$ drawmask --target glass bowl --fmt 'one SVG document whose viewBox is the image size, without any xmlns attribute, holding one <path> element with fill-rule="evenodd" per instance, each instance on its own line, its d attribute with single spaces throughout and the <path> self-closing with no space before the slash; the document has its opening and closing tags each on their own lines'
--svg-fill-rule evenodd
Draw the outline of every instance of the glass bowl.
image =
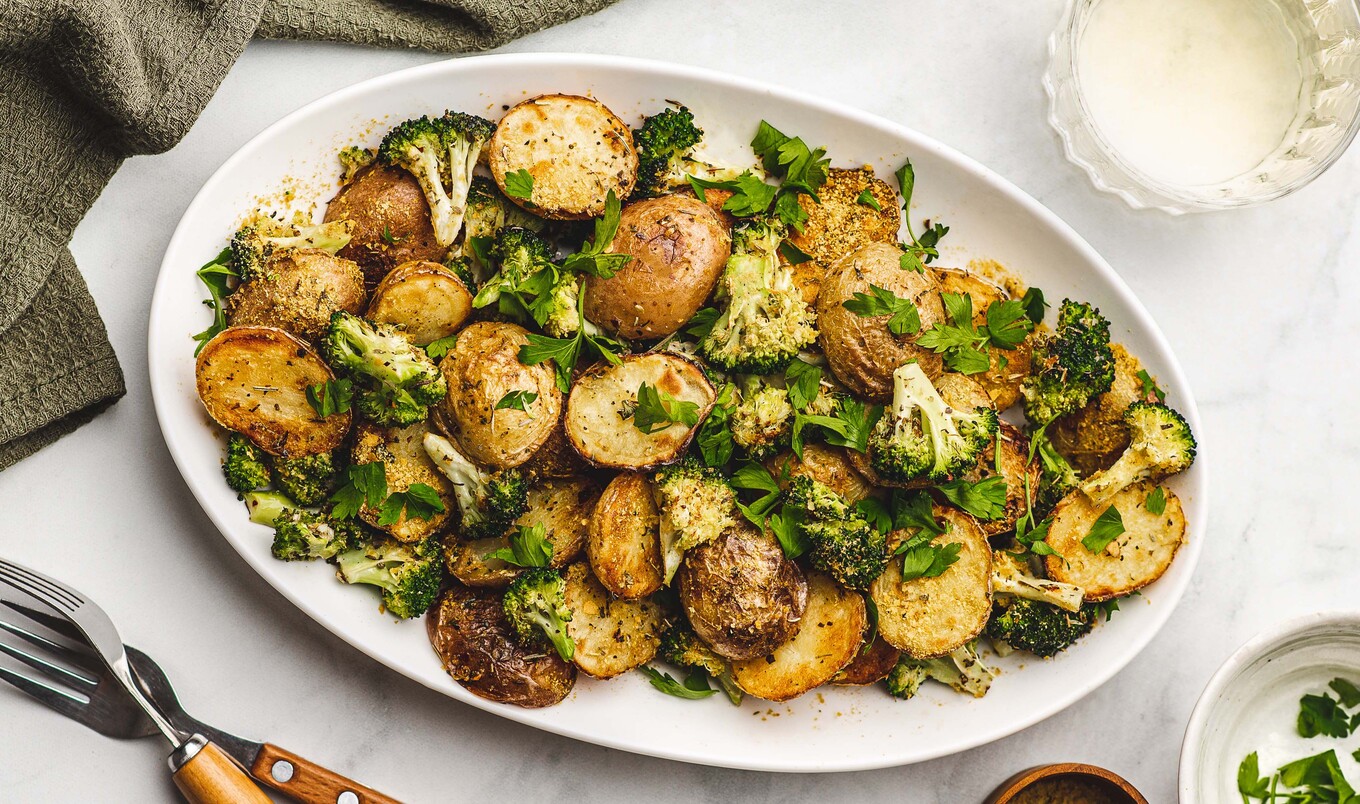
<svg viewBox="0 0 1360 804">
<path fill-rule="evenodd" d="M 1172 214 L 1253 206 L 1287 195 L 1311 182 L 1339 158 L 1360 129 L 1360 11 L 1355 0 L 1276 0 L 1298 39 L 1303 88 L 1299 111 L 1280 144 L 1255 167 L 1219 184 L 1180 185 L 1153 178 L 1124 159 L 1098 130 L 1083 96 L 1078 55 L 1083 33 L 1099 0 L 1069 0 L 1062 20 L 1049 41 L 1050 63 L 1043 82 L 1050 99 L 1049 122 L 1061 138 L 1067 159 L 1085 171 L 1098 189 L 1117 195 L 1134 208 L 1156 208 Z"/>
</svg>

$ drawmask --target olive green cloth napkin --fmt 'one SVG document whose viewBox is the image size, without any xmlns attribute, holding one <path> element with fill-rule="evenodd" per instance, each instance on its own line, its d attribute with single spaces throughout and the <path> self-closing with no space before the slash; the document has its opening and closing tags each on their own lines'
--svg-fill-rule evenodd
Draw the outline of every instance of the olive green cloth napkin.
<svg viewBox="0 0 1360 804">
<path fill-rule="evenodd" d="M 320 39 L 451 52 L 483 50 L 559 22 L 596 11 L 614 0 L 0 0 L 0 470 L 83 424 L 126 393 L 122 373 L 94 303 L 68 249 L 70 235 L 125 158 L 164 151 L 182 139 L 250 38 Z M 150 271 L 154 266 L 119 264 L 119 270 Z"/>
</svg>

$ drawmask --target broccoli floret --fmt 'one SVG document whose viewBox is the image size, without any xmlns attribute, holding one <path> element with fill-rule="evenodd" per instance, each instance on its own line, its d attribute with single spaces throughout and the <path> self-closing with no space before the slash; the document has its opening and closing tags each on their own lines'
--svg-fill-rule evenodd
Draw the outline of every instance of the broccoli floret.
<svg viewBox="0 0 1360 804">
<path fill-rule="evenodd" d="M 404 544 L 391 539 L 363 545 L 337 555 L 338 575 L 344 582 L 374 585 L 381 589 L 383 602 L 387 611 L 400 618 L 407 619 L 420 616 L 431 606 L 437 596 L 442 579 L 441 562 L 437 543 L 433 540 L 414 544 Z"/>
<path fill-rule="evenodd" d="M 337 469 L 331 451 L 292 459 L 277 458 L 274 465 L 275 479 L 279 489 L 300 505 L 305 506 L 319 505 L 336 489 Z"/>
<path fill-rule="evenodd" d="M 442 264 L 451 273 L 459 279 L 469 291 L 473 293 L 477 292 L 478 284 L 471 263 L 468 258 L 461 256 L 454 256 L 451 251 Z"/>
<path fill-rule="evenodd" d="M 995 674 L 981 662 L 975 640 L 946 656 L 934 659 L 914 659 L 904 653 L 888 676 L 887 683 L 890 694 L 903 699 L 914 697 L 922 683 L 928 678 L 951 686 L 957 691 L 979 698 L 985 696 Z"/>
<path fill-rule="evenodd" d="M 565 580 L 557 571 L 546 568 L 531 568 L 517 576 L 504 593 L 503 608 L 512 631 L 522 644 L 536 644 L 546 637 L 564 661 L 570 661 L 574 654 L 574 643 L 566 631 L 566 623 L 572 619 L 572 613 L 565 603 Z"/>
<path fill-rule="evenodd" d="M 318 249 L 334 254 L 347 245 L 353 233 L 353 223 L 347 220 L 300 226 L 285 226 L 266 218 L 260 218 L 238 229 L 230 244 L 232 267 L 244 281 L 268 277 L 267 263 L 275 256 L 291 250 L 305 248 Z"/>
<path fill-rule="evenodd" d="M 1033 446 L 1040 463 L 1040 484 L 1035 496 L 1033 515 L 1036 520 L 1044 517 L 1051 513 L 1061 499 L 1076 488 L 1080 480 L 1074 467 L 1056 449 L 1041 429 L 1033 435 Z"/>
<path fill-rule="evenodd" d="M 386 164 L 402 167 L 412 174 L 420 184 L 428 202 L 434 234 L 439 245 L 452 246 L 461 229 L 474 169 L 482 150 L 494 131 L 493 123 L 477 116 L 447 111 L 441 118 L 422 117 L 404 121 L 385 136 L 378 150 L 378 158 Z"/>
<path fill-rule="evenodd" d="M 1031 573 L 1025 563 L 1015 556 L 1004 551 L 993 551 L 992 587 L 995 594 L 1004 595 L 1047 603 L 1073 613 L 1080 609 L 1084 598 L 1084 590 L 1078 586 L 1039 577 Z"/>
<path fill-rule="evenodd" d="M 351 521 L 336 520 L 325 515 L 298 508 L 291 508 L 280 515 L 274 522 L 275 530 L 272 551 L 275 558 L 286 561 L 323 559 L 327 560 L 357 545 L 361 534 L 358 525 Z"/>
<path fill-rule="evenodd" d="M 663 556 L 665 584 L 670 583 L 683 558 L 686 551 L 712 541 L 724 532 L 738 524 L 735 492 L 716 469 L 705 467 L 690 456 L 679 463 L 657 472 L 655 480 L 661 514 L 659 528 Z"/>
<path fill-rule="evenodd" d="M 569 338 L 582 328 L 579 307 L 581 285 L 579 276 L 562 273 L 546 293 L 539 295 L 530 306 L 531 313 L 536 321 L 548 335 L 557 338 Z M 585 321 L 587 333 L 594 336 L 599 334 L 599 330 L 591 322 Z"/>
<path fill-rule="evenodd" d="M 786 230 L 777 219 L 750 219 L 739 224 L 733 229 L 732 252 L 719 284 L 716 297 L 723 309 L 709 331 L 700 341 L 700 351 L 706 360 L 726 372 L 749 374 L 771 374 L 784 370 L 800 351 L 816 341 L 815 315 L 806 303 L 794 282 L 792 270 L 779 262 L 777 250 Z"/>
<path fill-rule="evenodd" d="M 801 530 L 810 542 L 809 558 L 815 568 L 830 574 L 846 588 L 865 590 L 885 569 L 888 559 L 886 536 L 855 511 L 847 501 L 826 485 L 805 476 L 799 476 L 792 479 L 785 493 L 785 503 L 807 513 Z"/>
<path fill-rule="evenodd" d="M 482 284 L 474 300 L 474 307 L 481 308 L 499 302 L 503 293 L 524 289 L 525 282 L 532 277 L 541 277 L 542 286 L 530 288 L 535 294 L 547 291 L 556 277 L 556 272 L 552 265 L 552 253 L 547 243 L 530 229 L 508 226 L 498 230 L 490 252 L 499 265 L 498 272 Z"/>
<path fill-rule="evenodd" d="M 223 464 L 223 471 L 228 486 L 239 492 L 251 491 L 270 485 L 271 475 L 266 453 L 243 436 L 233 432 L 228 436 L 226 457 Z"/>
<path fill-rule="evenodd" d="M 758 460 L 766 458 L 790 444 L 795 412 L 782 379 L 777 376 L 743 375 L 736 377 L 737 401 L 730 418 L 730 425 L 734 442 L 752 458 Z"/>
<path fill-rule="evenodd" d="M 332 316 L 325 344 L 327 358 L 333 367 L 351 376 L 359 387 L 355 406 L 363 416 L 383 426 L 406 426 L 425 420 L 429 406 L 441 400 L 447 393 L 447 381 L 424 350 L 413 345 L 395 328 L 386 324 L 375 324 L 344 311 L 337 311 Z"/>
<path fill-rule="evenodd" d="M 460 529 L 464 538 L 477 539 L 502 535 L 518 517 L 526 511 L 528 482 L 517 469 L 508 469 L 493 473 L 485 471 L 461 454 L 449 440 L 433 433 L 426 433 L 423 442 L 425 451 L 438 468 L 453 484 L 455 497 L 460 511 Z"/>
<path fill-rule="evenodd" d="M 841 520 L 853 515 L 853 510 L 846 500 L 829 487 L 807 476 L 797 476 L 792 478 L 784 494 L 786 503 L 804 511 L 812 518 L 822 520 Z"/>
<path fill-rule="evenodd" d="M 1092 630 L 1096 620 L 1096 611 L 1093 605 L 1082 605 L 1075 611 L 1066 610 L 1054 604 L 1026 598 L 1014 598 L 1003 605 L 999 604 L 995 607 L 986 628 L 987 635 L 1016 649 L 1028 651 L 1042 657 L 1050 657 L 1065 649 Z"/>
<path fill-rule="evenodd" d="M 1115 362 L 1110 343 L 1109 323 L 1096 308 L 1088 304 L 1064 300 L 1059 310 L 1056 331 L 1036 342 L 1031 359 L 1031 374 L 1024 381 L 1022 388 L 1025 415 L 1031 426 L 1038 427 L 1085 406 L 1090 399 L 1109 390 L 1114 380 Z"/>
<path fill-rule="evenodd" d="M 1106 470 L 1093 475 L 1081 483 L 1081 490 L 1097 504 L 1105 502 L 1127 486 L 1148 479 L 1157 479 L 1187 470 L 1195 459 L 1197 444 L 1188 424 L 1179 413 L 1164 404 L 1137 401 L 1129 405 L 1123 416 L 1130 433 L 1130 443 L 1118 460 Z"/>
<path fill-rule="evenodd" d="M 974 466 L 983 450 L 995 439 L 1000 424 L 996 412 L 989 408 L 979 407 L 969 411 L 954 410 L 948 406 L 917 363 L 912 361 L 894 370 L 894 392 L 891 408 L 879 421 L 869 438 L 869 452 L 874 470 L 888 479 L 905 482 L 924 478 L 936 481 L 945 480 Z"/>
<path fill-rule="evenodd" d="M 289 510 L 297 507 L 293 501 L 280 492 L 270 491 L 250 492 L 243 495 L 249 514 L 250 521 L 264 525 L 273 526 L 280 516 Z"/>
<path fill-rule="evenodd" d="M 744 693 L 735 682 L 729 662 L 701 640 L 687 624 L 678 622 L 671 625 L 663 635 L 658 654 L 664 661 L 681 668 L 692 668 L 702 670 L 715 680 L 734 705 L 740 705 Z"/>
<path fill-rule="evenodd" d="M 373 163 L 376 159 L 375 150 L 358 146 L 350 146 L 339 150 L 338 157 L 342 170 L 342 182 L 347 183 L 361 170 Z"/>
<path fill-rule="evenodd" d="M 490 244 L 501 229 L 508 226 L 527 229 L 539 234 L 547 228 L 547 221 L 524 210 L 507 199 L 491 179 L 477 175 L 472 181 L 468 195 L 462 242 L 457 252 L 469 262 L 478 285 L 492 274 L 492 266 L 489 261 L 484 261 L 479 248 L 490 249 Z"/>
<path fill-rule="evenodd" d="M 716 165 L 698 158 L 697 149 L 705 133 L 694 122 L 692 113 L 683 105 L 676 109 L 667 109 L 658 114 L 645 119 L 641 128 L 633 131 L 633 137 L 638 153 L 639 169 L 634 194 L 640 197 L 654 197 L 686 186 L 688 175 L 710 180 L 726 180 L 735 178 L 748 168 L 740 168 Z"/>
</svg>

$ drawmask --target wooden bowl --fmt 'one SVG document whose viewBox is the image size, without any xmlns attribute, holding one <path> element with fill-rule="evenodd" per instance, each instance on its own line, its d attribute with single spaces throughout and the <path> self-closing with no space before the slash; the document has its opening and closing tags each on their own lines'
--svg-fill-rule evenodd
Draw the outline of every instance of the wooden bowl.
<svg viewBox="0 0 1360 804">
<path fill-rule="evenodd" d="M 1130 783 L 1111 771 L 1092 765 L 1077 763 L 1057 763 L 1035 767 L 1018 773 L 1003 782 L 986 800 L 983 804 L 1010 804 L 1018 794 L 1041 780 L 1071 777 L 1091 782 L 1107 795 L 1110 804 L 1148 804 L 1147 800 Z"/>
</svg>

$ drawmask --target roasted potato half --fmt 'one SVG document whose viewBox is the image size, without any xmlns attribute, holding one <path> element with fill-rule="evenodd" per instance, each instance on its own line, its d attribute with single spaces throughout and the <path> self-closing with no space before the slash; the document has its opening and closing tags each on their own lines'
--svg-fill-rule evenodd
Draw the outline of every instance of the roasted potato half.
<svg viewBox="0 0 1360 804">
<path fill-rule="evenodd" d="M 568 437 L 579 454 L 593 465 L 621 469 L 642 470 L 672 462 L 680 457 L 700 425 L 688 426 L 679 422 L 649 434 L 635 426 L 632 414 L 641 387 L 644 383 L 683 402 L 697 405 L 699 424 L 708 414 L 716 399 L 715 389 L 697 365 L 674 353 L 656 352 L 624 357 L 619 365 L 599 364 L 580 376 L 572 387 L 567 401 L 564 425 Z"/>
<path fill-rule="evenodd" d="M 863 597 L 842 587 L 826 575 L 814 572 L 807 577 L 807 608 L 793 637 L 777 647 L 768 655 L 732 662 L 733 679 L 747 693 L 766 700 L 779 701 L 789 700 L 827 682 L 841 669 L 853 660 L 861 644 L 866 622 L 866 609 Z"/>
<path fill-rule="evenodd" d="M 384 463 L 389 493 L 403 492 L 416 483 L 428 485 L 438 493 L 445 510 L 427 519 L 410 519 L 404 514 L 393 525 L 378 525 L 380 511 L 366 505 L 360 509 L 359 517 L 373 527 L 386 531 L 399 541 L 408 542 L 421 541 L 440 531 L 448 520 L 456 504 L 453 486 L 428 455 L 422 444 L 427 431 L 424 422 L 401 428 L 384 428 L 362 420 L 356 426 L 351 455 L 352 464 Z"/>
<path fill-rule="evenodd" d="M 439 263 L 426 261 L 413 261 L 401 265 L 386 275 L 372 293 L 366 316 L 371 320 L 400 326 L 408 339 L 422 346 L 455 333 L 464 323 L 472 311 L 473 294 L 461 279 Z"/>
<path fill-rule="evenodd" d="M 553 219 L 585 219 L 602 215 L 610 190 L 621 200 L 632 194 L 639 162 L 630 130 L 612 111 L 594 99 L 572 95 L 550 94 L 525 100 L 504 113 L 489 144 L 489 168 L 500 189 L 517 204 L 534 214 Z M 507 192 L 506 174 L 526 170 L 533 180 L 529 199 Z"/>
<path fill-rule="evenodd" d="M 790 638 L 796 631 L 807 607 L 807 584 L 800 567 L 787 559 L 773 537 L 744 525 L 725 533 L 712 542 L 688 551 L 677 576 L 680 599 L 695 633 L 718 653 L 732 659 L 748 659 L 762 657 Z"/>
<path fill-rule="evenodd" d="M 933 658 L 949 654 L 981 633 L 991 613 L 991 549 L 981 529 L 973 518 L 953 508 L 935 506 L 934 517 L 946 523 L 948 530 L 933 541 L 937 545 L 961 544 L 958 560 L 937 577 L 902 581 L 902 558 L 893 556 L 884 572 L 871 586 L 870 593 L 879 610 L 879 634 L 890 644 L 916 658 Z M 890 534 L 889 545 L 893 549 L 908 536 L 903 530 Z"/>
<path fill-rule="evenodd" d="M 349 431 L 352 417 L 348 411 L 321 419 L 306 399 L 306 388 L 336 379 L 328 365 L 304 341 L 278 328 L 243 326 L 226 328 L 206 343 L 197 358 L 195 374 L 198 394 L 210 416 L 221 426 L 240 433 L 271 455 L 293 458 L 330 451 L 340 445 Z"/>
<path fill-rule="evenodd" d="M 362 268 L 368 286 L 375 286 L 389 271 L 402 264 L 413 261 L 439 261 L 447 250 L 435 239 L 428 203 L 418 182 L 412 174 L 401 168 L 375 164 L 362 169 L 338 191 L 327 206 L 325 221 L 350 220 L 355 226 L 352 238 L 339 255 L 356 263 Z"/>
<path fill-rule="evenodd" d="M 516 526 L 544 525 L 546 539 L 553 545 L 552 567 L 559 568 L 578 558 L 583 550 L 598 494 L 598 488 L 593 481 L 583 478 L 546 479 L 530 489 L 527 495 L 528 508 L 515 522 Z M 520 569 L 499 559 L 485 557 L 490 553 L 509 546 L 508 536 L 503 536 L 467 541 L 445 540 L 446 564 L 450 574 L 467 586 L 502 588 L 520 573 Z"/>
<path fill-rule="evenodd" d="M 436 415 L 441 425 L 473 461 L 498 470 L 521 465 L 547 442 L 558 423 L 562 407 L 562 395 L 556 384 L 554 372 L 548 362 L 526 367 L 518 359 L 519 349 L 528 343 L 527 330 L 515 324 L 498 322 L 477 322 L 459 332 L 455 346 L 445 356 L 439 365 L 449 385 L 449 393 L 436 409 Z M 505 395 L 515 391 L 532 393 L 537 395 L 524 411 L 512 408 L 496 410 L 496 406 Z"/>
<path fill-rule="evenodd" d="M 362 272 L 355 263 L 316 249 L 295 249 L 277 253 L 267 261 L 264 275 L 242 283 L 225 301 L 223 309 L 231 326 L 261 326 L 276 327 L 313 342 L 323 337 L 333 313 L 340 310 L 357 314 L 363 309 L 366 298 Z"/>
<path fill-rule="evenodd" d="M 988 349 L 992 359 L 991 368 L 985 372 L 970 376 L 982 385 L 996 410 L 1004 411 L 1019 401 L 1021 384 L 1029 375 L 1033 345 L 1032 336 L 1026 338 L 1012 350 L 994 348 Z M 969 294 L 974 312 L 973 322 L 976 327 L 986 324 L 986 310 L 991 304 L 1009 300 L 1010 296 L 1003 288 L 974 274 L 959 269 L 937 269 L 940 291 L 956 294 Z"/>
<path fill-rule="evenodd" d="M 815 301 L 828 266 L 869 243 L 896 243 L 901 225 L 901 213 L 897 193 L 885 182 L 875 177 L 873 170 L 867 167 L 853 169 L 830 168 L 825 182 L 818 190 L 819 203 L 806 195 L 798 195 L 799 204 L 808 215 L 801 232 L 791 232 L 789 240 L 812 259 L 794 267 L 794 278 L 809 305 Z M 859 200 L 866 189 L 879 208 Z"/>
<path fill-rule="evenodd" d="M 554 427 L 547 440 L 519 469 L 532 478 L 560 478 L 577 476 L 586 473 L 590 468 L 577 452 L 568 439 L 561 425 Z"/>
<path fill-rule="evenodd" d="M 801 459 L 791 452 L 782 454 L 768 461 L 768 468 L 783 490 L 793 477 L 806 476 L 827 486 L 850 502 L 855 503 L 872 495 L 873 487 L 852 461 L 853 452 L 844 448 L 816 443 L 804 445 Z"/>
<path fill-rule="evenodd" d="M 1101 601 L 1130 594 L 1155 581 L 1165 573 L 1185 539 L 1186 518 L 1180 501 L 1170 489 L 1163 486 L 1165 508 L 1162 514 L 1152 514 L 1145 501 L 1157 484 L 1144 481 L 1120 491 L 1107 504 L 1095 505 L 1081 491 L 1074 491 L 1062 500 L 1054 511 L 1047 541 L 1057 554 L 1044 559 L 1050 579 L 1083 587 L 1087 602 Z M 1120 512 L 1125 530 L 1103 550 L 1094 554 L 1082 544 L 1100 515 L 1112 505 Z"/>
<path fill-rule="evenodd" d="M 591 568 L 601 584 L 613 594 L 624 599 L 641 599 L 659 589 L 663 584 L 662 561 L 659 533 L 659 512 L 653 496 L 652 483 L 646 475 L 638 473 L 623 473 L 616 476 L 605 489 L 596 506 L 591 520 L 587 542 L 587 554 Z"/>
<path fill-rule="evenodd" d="M 582 291 L 584 313 L 589 320 L 625 339 L 654 339 L 673 334 L 695 314 L 712 292 L 730 254 L 730 236 L 718 213 L 691 196 L 669 195 L 630 203 L 624 209 L 609 251 L 633 257 L 612 278 L 587 277 Z"/>
<path fill-rule="evenodd" d="M 901 652 L 876 634 L 873 642 L 867 646 L 861 645 L 852 661 L 835 674 L 830 680 L 831 684 L 861 686 L 875 683 L 886 678 L 899 660 Z"/>
<path fill-rule="evenodd" d="M 1046 430 L 1053 445 L 1084 476 L 1109 468 L 1129 445 L 1129 434 L 1122 417 L 1129 404 L 1145 398 L 1142 382 L 1137 373 L 1143 369 L 1139 360 L 1118 343 L 1113 343 L 1112 348 L 1115 359 L 1115 373 L 1111 389 L 1092 400 L 1082 409 L 1056 420 Z"/>
<path fill-rule="evenodd" d="M 608 679 L 649 662 L 656 654 L 664 624 L 660 606 L 649 600 L 625 600 L 613 598 L 594 576 L 586 562 L 576 562 L 563 572 L 566 582 L 565 601 L 573 616 L 567 625 L 567 634 L 575 644 L 573 663 L 585 673 L 595 678 Z"/>
<path fill-rule="evenodd" d="M 503 611 L 500 592 L 486 590 L 475 590 L 454 582 L 448 587 L 427 616 L 427 632 L 432 645 L 449 675 L 474 694 L 489 700 L 532 708 L 550 706 L 563 700 L 575 685 L 576 666 L 562 660 L 555 651 L 520 645 L 513 637 Z"/>
<path fill-rule="evenodd" d="M 829 366 L 837 378 L 856 394 L 876 402 L 886 403 L 891 400 L 893 370 L 910 360 L 917 360 L 927 375 L 933 378 L 941 374 L 942 364 L 940 355 L 915 344 L 920 334 L 896 336 L 888 328 L 889 315 L 861 317 L 842 306 L 858 293 L 870 294 L 872 285 L 884 288 L 898 297 L 911 300 L 918 309 L 922 333 L 946 318 L 933 272 L 921 273 L 900 269 L 901 250 L 896 246 L 883 243 L 872 243 L 844 257 L 828 271 L 816 303 L 820 341 Z"/>
</svg>

